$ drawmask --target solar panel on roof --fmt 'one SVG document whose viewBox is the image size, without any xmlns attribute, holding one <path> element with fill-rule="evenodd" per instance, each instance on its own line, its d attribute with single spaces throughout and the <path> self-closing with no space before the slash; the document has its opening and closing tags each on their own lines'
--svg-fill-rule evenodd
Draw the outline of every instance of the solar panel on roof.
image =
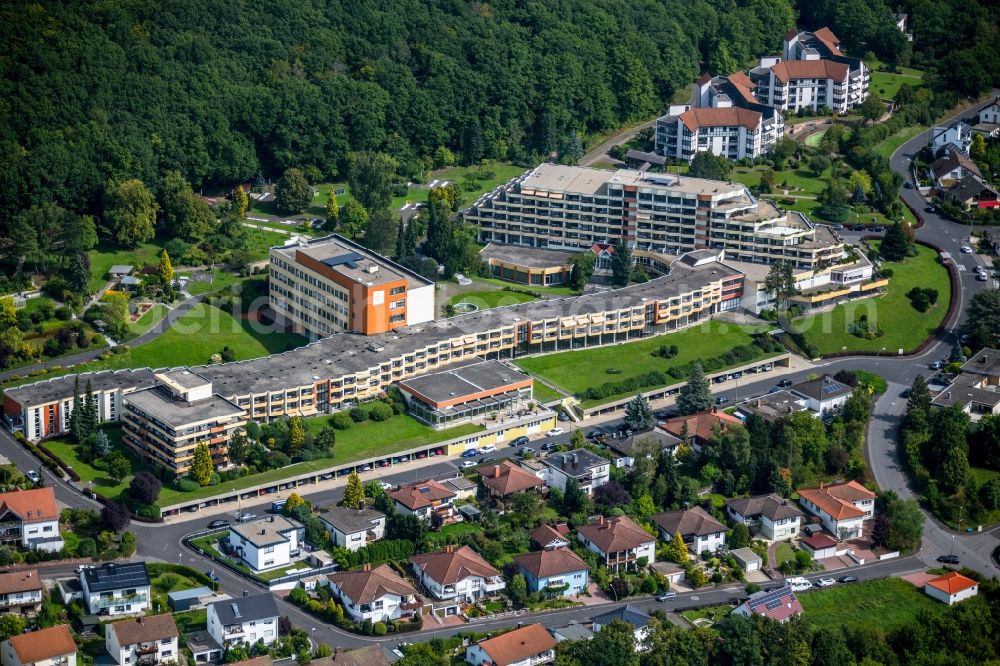
<svg viewBox="0 0 1000 666">
<path fill-rule="evenodd" d="M 822 389 L 824 393 L 832 393 L 836 392 L 840 390 L 840 386 L 824 386 Z"/>
<path fill-rule="evenodd" d="M 322 263 L 330 267 L 338 266 L 344 264 L 352 263 L 363 259 L 363 256 L 355 252 L 350 252 L 345 254 L 332 257 L 322 260 Z"/>
<path fill-rule="evenodd" d="M 766 603 L 766 608 L 769 610 L 773 610 L 781 606 L 781 599 L 775 599 Z"/>
</svg>

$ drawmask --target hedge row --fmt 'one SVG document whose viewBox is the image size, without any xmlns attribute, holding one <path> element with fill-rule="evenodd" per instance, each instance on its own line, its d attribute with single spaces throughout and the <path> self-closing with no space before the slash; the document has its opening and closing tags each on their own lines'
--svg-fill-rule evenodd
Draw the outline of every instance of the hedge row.
<svg viewBox="0 0 1000 666">
<path fill-rule="evenodd" d="M 349 567 L 355 567 L 366 563 L 406 560 L 416 551 L 413 541 L 401 540 L 379 540 L 348 554 L 346 558 Z"/>
<path fill-rule="evenodd" d="M 63 463 L 59 458 L 46 449 L 40 444 L 37 445 L 26 439 L 20 431 L 15 434 L 15 440 L 19 442 L 41 462 L 46 467 L 56 472 L 61 472 L 65 471 L 74 481 L 80 481 L 80 477 L 70 468 Z"/>
</svg>

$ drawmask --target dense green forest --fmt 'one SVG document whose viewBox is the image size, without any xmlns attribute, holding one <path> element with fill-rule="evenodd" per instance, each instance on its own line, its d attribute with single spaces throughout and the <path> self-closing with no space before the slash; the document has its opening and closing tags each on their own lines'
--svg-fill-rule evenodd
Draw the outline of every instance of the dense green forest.
<svg viewBox="0 0 1000 666">
<path fill-rule="evenodd" d="M 11 1 L 0 6 L 3 57 L 0 96 L 0 238 L 11 239 L 11 221 L 30 207 L 53 203 L 75 214 L 95 214 L 99 231 L 109 227 L 103 212 L 122 183 L 135 178 L 153 188 L 174 169 L 195 188 L 223 187 L 258 176 L 275 177 L 296 166 L 313 182 L 344 176 L 350 151 L 381 151 L 394 157 L 402 177 L 420 171 L 421 159 L 444 145 L 468 164 L 487 158 L 529 163 L 585 135 L 602 133 L 662 111 L 674 93 L 704 71 L 715 73 L 746 67 L 760 54 L 778 52 L 783 34 L 795 24 L 807 28 L 829 23 L 855 53 L 872 52 L 890 62 L 911 61 L 940 70 L 945 83 L 968 93 L 983 91 L 998 76 L 995 15 L 986 0 L 910 0 L 892 8 L 883 0 L 808 0 L 727 0 L 500 0 L 493 2 L 458 0 L 267 0 L 260 2 L 99 2 Z M 892 24 L 891 10 L 909 11 L 915 36 L 915 54 Z"/>
</svg>

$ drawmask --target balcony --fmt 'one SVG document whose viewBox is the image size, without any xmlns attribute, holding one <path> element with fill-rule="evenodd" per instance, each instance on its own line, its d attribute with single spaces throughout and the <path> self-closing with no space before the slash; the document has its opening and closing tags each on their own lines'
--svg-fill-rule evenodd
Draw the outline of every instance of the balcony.
<svg viewBox="0 0 1000 666">
<path fill-rule="evenodd" d="M 502 578 L 498 576 L 486 579 L 484 581 L 482 589 L 486 592 L 491 593 L 504 589 L 505 584 Z"/>
<path fill-rule="evenodd" d="M 148 598 L 146 594 L 137 594 L 128 597 L 122 596 L 121 597 L 101 598 L 95 600 L 95 604 L 98 609 L 106 609 L 115 606 L 121 606 L 131 604 L 138 604 L 147 602 Z"/>
</svg>

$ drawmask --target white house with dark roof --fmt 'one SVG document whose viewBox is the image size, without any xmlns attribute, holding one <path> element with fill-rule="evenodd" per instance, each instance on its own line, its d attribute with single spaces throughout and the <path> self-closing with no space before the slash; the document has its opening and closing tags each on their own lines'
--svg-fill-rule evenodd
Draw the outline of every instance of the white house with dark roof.
<svg viewBox="0 0 1000 666">
<path fill-rule="evenodd" d="M 938 126 L 933 128 L 932 132 L 931 147 L 934 153 L 950 144 L 955 146 L 968 156 L 971 145 L 973 135 L 972 128 L 961 119 L 949 125 Z"/>
<path fill-rule="evenodd" d="M 773 493 L 768 495 L 726 500 L 726 513 L 732 521 L 745 523 L 752 531 L 769 540 L 781 540 L 796 536 L 799 532 L 803 512 L 792 502 Z"/>
<path fill-rule="evenodd" d="M 591 495 L 594 489 L 608 482 L 610 478 L 610 461 L 597 455 L 586 449 L 577 449 L 572 451 L 561 453 L 554 453 L 542 459 L 542 463 L 545 467 L 545 475 L 544 480 L 547 486 L 565 492 L 567 483 L 571 479 L 575 480 L 584 491 Z"/>
<path fill-rule="evenodd" d="M 601 516 L 585 525 L 581 525 L 577 530 L 578 540 L 589 550 L 599 555 L 603 564 L 614 571 L 639 565 L 639 560 L 644 559 L 647 565 L 655 562 L 656 538 L 638 525 L 627 516 L 623 515 L 614 517 Z"/>
<path fill-rule="evenodd" d="M 278 620 L 279 615 L 274 596 L 269 591 L 258 595 L 240 597 L 216 602 L 209 605 L 207 613 L 207 633 L 221 647 L 241 643 L 252 645 L 259 641 L 266 645 L 270 645 L 279 637 Z"/>
<path fill-rule="evenodd" d="M 299 553 L 304 536 L 304 527 L 297 521 L 278 515 L 271 515 L 257 520 L 233 525 L 230 529 L 228 542 L 232 550 L 254 571 L 263 571 L 289 565 L 293 557 Z"/>
<path fill-rule="evenodd" d="M 678 532 L 682 539 L 696 555 L 706 551 L 714 552 L 726 542 L 726 527 L 700 507 L 696 506 L 690 509 L 666 512 L 653 515 L 651 519 L 660 529 L 662 538 L 666 541 L 671 541 Z"/>
<path fill-rule="evenodd" d="M 179 663 L 181 658 L 178 647 L 179 633 L 172 614 L 166 613 L 153 616 L 141 616 L 131 619 L 110 623 L 105 626 L 105 646 L 107 651 L 119 666 L 149 666 L 171 663 Z"/>
<path fill-rule="evenodd" d="M 626 605 L 596 616 L 592 618 L 592 629 L 594 633 L 600 632 L 601 628 L 616 620 L 630 624 L 633 628 L 635 643 L 637 650 L 642 651 L 649 632 L 651 617 L 639 608 L 627 603 Z"/>
<path fill-rule="evenodd" d="M 348 507 L 333 506 L 318 515 L 323 523 L 335 547 L 342 547 L 353 552 L 384 537 L 386 517 L 382 512 L 369 508 L 360 509 Z"/>
<path fill-rule="evenodd" d="M 150 590 L 150 581 L 144 562 L 118 563 L 114 562 L 83 570 L 80 574 L 83 600 L 89 613 L 96 615 L 107 615 L 111 616 L 143 613 L 151 607 Z"/>
<path fill-rule="evenodd" d="M 414 587 L 386 564 L 373 568 L 368 564 L 361 570 L 339 572 L 327 575 L 331 590 L 340 598 L 345 611 L 354 621 L 361 622 L 367 620 L 384 622 L 410 616 L 420 607 Z"/>
<path fill-rule="evenodd" d="M 804 400 L 807 408 L 820 415 L 829 413 L 841 408 L 853 392 L 852 388 L 828 375 L 819 378 L 796 383 L 788 389 L 793 395 L 798 396 Z"/>
</svg>

